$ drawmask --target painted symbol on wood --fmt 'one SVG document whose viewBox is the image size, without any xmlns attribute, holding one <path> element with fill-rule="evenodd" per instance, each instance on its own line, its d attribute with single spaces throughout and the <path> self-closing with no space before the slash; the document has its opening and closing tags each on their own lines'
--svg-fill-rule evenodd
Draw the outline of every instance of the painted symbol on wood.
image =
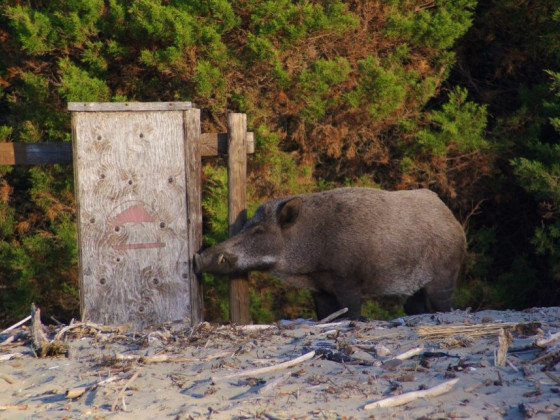
<svg viewBox="0 0 560 420">
<path fill-rule="evenodd" d="M 121 230 L 120 226 L 128 224 L 132 224 L 133 228 L 145 223 L 154 223 L 156 220 L 146 210 L 142 204 L 137 204 L 129 207 L 117 214 L 113 220 L 114 229 L 117 233 Z M 166 246 L 164 242 L 142 242 L 140 243 L 125 243 L 113 244 L 113 248 L 120 250 L 144 249 L 151 248 L 161 248 Z"/>
</svg>

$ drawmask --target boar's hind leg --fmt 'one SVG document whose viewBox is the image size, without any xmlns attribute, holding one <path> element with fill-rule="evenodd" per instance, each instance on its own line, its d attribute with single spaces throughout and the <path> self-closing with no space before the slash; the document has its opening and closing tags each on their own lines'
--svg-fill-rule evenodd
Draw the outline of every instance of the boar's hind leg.
<svg viewBox="0 0 560 420">
<path fill-rule="evenodd" d="M 422 288 L 415 293 L 411 296 L 407 298 L 403 305 L 404 306 L 404 310 L 407 315 L 413 315 L 425 313 L 430 312 L 427 306 L 426 298 L 425 294 L 425 290 Z"/>
<path fill-rule="evenodd" d="M 413 315 L 425 313 L 442 312 L 450 311 L 452 306 L 452 296 L 453 288 L 436 288 L 433 283 L 429 283 L 424 288 L 420 289 L 406 300 L 404 304 L 404 310 L 407 315 Z"/>
</svg>

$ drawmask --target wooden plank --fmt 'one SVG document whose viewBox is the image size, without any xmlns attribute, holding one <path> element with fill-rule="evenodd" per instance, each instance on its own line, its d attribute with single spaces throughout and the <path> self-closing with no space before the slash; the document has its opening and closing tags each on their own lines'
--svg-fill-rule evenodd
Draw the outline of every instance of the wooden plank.
<svg viewBox="0 0 560 420">
<path fill-rule="evenodd" d="M 200 109 L 193 108 L 184 112 L 185 152 L 186 195 L 188 220 L 187 219 L 188 235 L 187 239 L 189 260 L 189 279 L 191 315 L 192 326 L 203 321 L 203 293 L 201 279 L 194 271 L 192 260 L 192 256 L 199 251 L 202 245 L 202 196 L 201 176 L 202 172 L 201 157 Z"/>
<path fill-rule="evenodd" d="M 72 150 L 72 142 L 34 143 L 8 142 L 6 143 L 0 143 L 0 165 L 26 165 L 49 164 L 57 163 L 60 164 L 71 164 L 73 159 Z M 226 133 L 204 133 L 199 136 L 200 148 L 200 153 L 202 157 L 211 157 L 219 155 L 226 155 L 228 148 L 228 138 Z M 253 154 L 255 149 L 254 140 L 254 134 L 251 132 L 247 132 L 247 154 Z"/>
<path fill-rule="evenodd" d="M 247 165 L 246 124 L 246 114 L 232 113 L 227 115 L 228 145 L 228 209 L 229 235 L 232 236 L 240 231 L 246 221 L 246 169 Z M 246 324 L 250 323 L 249 308 L 249 294 L 248 275 L 235 277 L 230 276 L 229 290 L 230 302 L 230 318 L 233 323 Z"/>
<path fill-rule="evenodd" d="M 31 165 L 56 163 L 67 164 L 72 163 L 72 144 L 68 142 L 46 143 L 23 143 L 17 142 L 13 143 L 0 143 L 0 165 Z"/>
<path fill-rule="evenodd" d="M 200 138 L 201 146 L 201 156 L 206 157 L 210 157 L 220 155 L 228 155 L 228 133 L 202 133 Z M 246 154 L 254 154 L 255 150 L 254 137 L 254 132 L 247 132 L 246 135 Z"/>
<path fill-rule="evenodd" d="M 76 112 L 72 114 L 75 178 L 80 257 L 79 263 L 83 319 L 106 324 L 130 323 L 135 329 L 191 316 L 191 303 L 189 295 L 190 256 L 186 241 L 189 236 L 186 193 L 184 111 L 162 112 L 98 112 L 94 113 Z"/>
<path fill-rule="evenodd" d="M 193 108 L 193 104 L 190 102 L 68 102 L 68 110 L 75 112 L 101 112 L 150 111 L 174 111 L 187 110 Z"/>
</svg>

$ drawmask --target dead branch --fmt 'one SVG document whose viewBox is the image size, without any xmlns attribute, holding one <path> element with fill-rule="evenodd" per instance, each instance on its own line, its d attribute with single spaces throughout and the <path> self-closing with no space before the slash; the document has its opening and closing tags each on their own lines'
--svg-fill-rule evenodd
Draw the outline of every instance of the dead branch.
<svg viewBox="0 0 560 420">
<path fill-rule="evenodd" d="M 211 377 L 212 382 L 216 382 L 221 380 L 234 378 L 236 377 L 255 376 L 264 374 L 288 368 L 294 366 L 312 358 L 315 354 L 314 350 L 299 357 L 286 362 L 271 366 L 262 368 L 255 369 L 247 371 Z"/>
<path fill-rule="evenodd" d="M 3 334 L 8 332 L 22 325 L 31 319 L 31 315 L 30 315 L 13 325 L 0 332 L 0 334 Z"/>
<path fill-rule="evenodd" d="M 426 390 L 414 391 L 395 396 L 390 397 L 365 405 L 363 408 L 367 410 L 375 408 L 393 407 L 405 404 L 421 398 L 428 398 L 441 395 L 450 391 L 459 380 L 459 377 L 445 382 Z"/>
</svg>

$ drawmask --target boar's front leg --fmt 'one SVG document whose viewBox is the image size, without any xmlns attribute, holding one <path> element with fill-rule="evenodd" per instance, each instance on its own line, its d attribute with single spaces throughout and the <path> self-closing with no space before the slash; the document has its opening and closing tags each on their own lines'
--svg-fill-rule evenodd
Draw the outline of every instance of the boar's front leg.
<svg viewBox="0 0 560 420">
<path fill-rule="evenodd" d="M 331 294 L 327 293 L 317 292 L 312 292 L 316 312 L 318 321 L 326 317 L 340 309 L 338 302 L 335 296 Z"/>
<path fill-rule="evenodd" d="M 320 292 L 312 292 L 318 319 L 320 320 L 343 308 L 348 308 L 348 312 L 342 315 L 341 318 L 357 319 L 360 315 L 361 311 L 361 293 L 358 291 L 336 291 L 335 294 Z"/>
</svg>

